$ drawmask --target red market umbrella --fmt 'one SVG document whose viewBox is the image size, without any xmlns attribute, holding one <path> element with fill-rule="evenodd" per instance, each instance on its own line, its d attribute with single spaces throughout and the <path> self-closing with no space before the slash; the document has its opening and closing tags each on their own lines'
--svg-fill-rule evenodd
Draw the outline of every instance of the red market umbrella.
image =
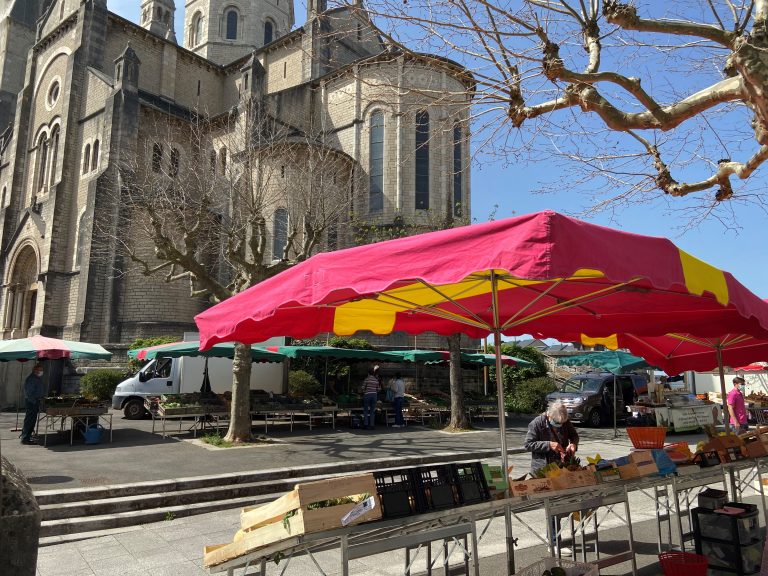
<svg viewBox="0 0 768 576">
<path fill-rule="evenodd" d="M 513 218 L 381 242 L 315 256 L 195 316 L 203 349 L 227 340 L 253 344 L 275 335 L 307 338 L 326 331 L 348 336 L 363 329 L 380 335 L 398 331 L 414 334 L 431 331 L 445 336 L 459 332 L 478 338 L 493 334 L 495 342 L 501 342 L 501 335 L 541 334 L 556 337 L 558 332 L 606 335 L 629 331 L 639 334 L 662 334 L 681 330 L 714 337 L 725 328 L 768 338 L 768 307 L 731 276 L 680 250 L 670 240 L 620 232 L 547 211 Z M 498 391 L 502 466 L 507 468 L 503 389 Z M 497 357 L 497 374 L 502 375 L 501 358 Z"/>
<path fill-rule="evenodd" d="M 197 315 L 202 348 L 229 341 L 255 343 L 276 335 L 307 338 L 326 331 L 345 336 L 364 329 L 380 335 L 402 330 L 413 334 L 430 331 L 445 335 L 461 332 L 474 337 L 531 334 L 556 337 L 560 332 L 605 335 L 628 332 L 653 335 L 682 331 L 716 338 L 726 329 L 768 338 L 768 306 L 734 278 L 680 250 L 670 240 L 616 231 L 548 211 L 509 219 L 419 235 L 317 255 Z M 503 394 L 498 394 L 502 440 L 502 459 L 506 465 L 506 443 L 503 431 Z"/>
<path fill-rule="evenodd" d="M 608 338 L 591 338 L 582 334 L 575 339 L 586 345 L 602 344 L 609 348 L 627 348 L 634 354 L 642 357 L 649 363 L 662 369 L 668 374 L 678 374 L 687 370 L 701 372 L 715 370 L 719 372 L 724 414 L 727 414 L 725 375 L 725 366 L 735 366 L 768 357 L 768 339 L 741 333 L 728 333 L 715 337 L 706 337 L 685 333 L 675 332 L 660 336 L 641 336 L 626 333 L 614 335 Z"/>
<path fill-rule="evenodd" d="M 734 367 L 734 371 L 739 372 L 748 372 L 753 371 L 755 372 L 760 371 L 764 371 L 768 370 L 768 367 L 762 364 L 750 364 L 748 365 L 735 368 Z"/>
</svg>

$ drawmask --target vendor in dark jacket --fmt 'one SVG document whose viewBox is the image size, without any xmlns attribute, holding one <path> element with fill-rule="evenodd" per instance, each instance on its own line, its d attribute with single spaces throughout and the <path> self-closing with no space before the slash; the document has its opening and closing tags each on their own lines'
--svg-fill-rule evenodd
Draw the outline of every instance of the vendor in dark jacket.
<svg viewBox="0 0 768 576">
<path fill-rule="evenodd" d="M 557 401 L 551 404 L 546 412 L 535 418 L 529 423 L 524 445 L 525 449 L 532 453 L 531 473 L 532 473 L 551 462 L 555 462 L 572 455 L 576 452 L 578 446 L 579 438 L 577 431 L 569 419 L 567 410 L 562 402 Z"/>
</svg>

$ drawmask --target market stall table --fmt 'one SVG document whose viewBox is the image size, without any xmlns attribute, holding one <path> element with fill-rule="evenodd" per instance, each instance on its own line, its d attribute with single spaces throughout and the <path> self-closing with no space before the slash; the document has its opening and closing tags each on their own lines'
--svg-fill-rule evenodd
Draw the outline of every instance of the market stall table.
<svg viewBox="0 0 768 576">
<path fill-rule="evenodd" d="M 713 411 L 718 411 L 719 407 L 713 404 L 695 404 L 671 407 L 666 404 L 660 405 L 642 405 L 638 404 L 627 407 L 630 413 L 650 416 L 654 424 L 660 426 L 666 426 L 670 432 L 677 432 L 694 431 L 709 425 L 713 425 L 717 422 Z"/>
<path fill-rule="evenodd" d="M 336 416 L 339 409 L 337 406 L 324 406 L 315 408 L 278 409 L 254 408 L 251 413 L 251 418 L 261 420 L 263 417 L 265 433 L 267 433 L 270 423 L 275 424 L 279 422 L 284 422 L 289 423 L 291 432 L 295 423 L 307 423 L 311 431 L 315 422 L 320 421 L 320 423 L 330 420 L 333 429 L 335 430 Z"/>
<path fill-rule="evenodd" d="M 47 446 L 48 433 L 62 433 L 69 430 L 70 440 L 70 446 L 74 441 L 74 430 L 80 426 L 84 429 L 95 423 L 99 424 L 104 423 L 104 428 L 109 431 L 109 441 L 112 442 L 112 415 L 106 407 L 46 407 L 44 412 L 39 414 L 37 424 L 38 430 L 41 423 L 43 424 L 44 438 L 44 446 Z"/>
</svg>

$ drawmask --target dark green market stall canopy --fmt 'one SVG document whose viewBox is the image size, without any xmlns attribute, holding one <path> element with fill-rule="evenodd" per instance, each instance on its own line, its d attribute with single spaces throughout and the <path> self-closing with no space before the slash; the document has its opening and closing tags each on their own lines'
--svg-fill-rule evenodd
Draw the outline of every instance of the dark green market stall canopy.
<svg viewBox="0 0 768 576">
<path fill-rule="evenodd" d="M 177 357 L 192 356 L 234 358 L 234 343 L 224 343 L 218 344 L 205 351 L 199 351 L 199 340 L 178 342 L 131 350 L 127 351 L 130 357 L 140 360 L 148 360 L 158 357 Z M 251 346 L 251 357 L 254 362 L 281 362 L 287 357 L 283 354 L 257 347 Z"/>
<path fill-rule="evenodd" d="M 558 359 L 558 365 L 577 366 L 589 366 L 607 371 L 616 374 L 621 374 L 640 369 L 653 368 L 642 357 L 636 356 L 624 351 L 608 350 L 606 351 L 589 353 L 566 357 Z"/>
</svg>

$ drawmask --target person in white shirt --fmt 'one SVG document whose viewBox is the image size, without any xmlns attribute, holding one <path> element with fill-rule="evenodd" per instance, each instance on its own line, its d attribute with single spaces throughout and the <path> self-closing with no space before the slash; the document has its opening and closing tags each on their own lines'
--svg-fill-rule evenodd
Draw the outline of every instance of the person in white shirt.
<svg viewBox="0 0 768 576">
<path fill-rule="evenodd" d="M 395 377 L 390 386 L 393 393 L 393 402 L 395 413 L 395 422 L 393 427 L 405 427 L 405 422 L 403 416 L 402 410 L 405 393 L 405 385 L 400 373 L 398 372 Z"/>
</svg>

